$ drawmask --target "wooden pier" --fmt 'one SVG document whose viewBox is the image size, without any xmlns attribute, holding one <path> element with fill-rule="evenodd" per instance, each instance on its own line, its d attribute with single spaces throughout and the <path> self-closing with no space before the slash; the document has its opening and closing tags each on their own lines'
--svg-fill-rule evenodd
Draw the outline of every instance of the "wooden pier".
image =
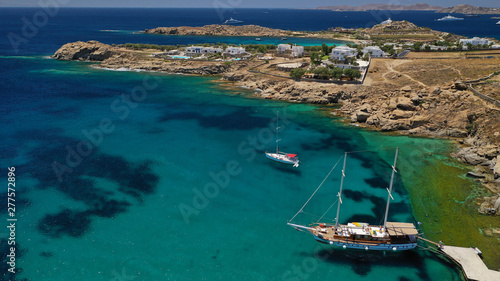
<svg viewBox="0 0 500 281">
<path fill-rule="evenodd" d="M 468 280 L 485 281 L 496 281 L 500 280 L 500 272 L 498 271 L 488 269 L 486 265 L 483 262 L 481 258 L 474 249 L 470 248 L 441 245 L 439 244 L 421 237 L 417 238 L 429 243 L 436 245 L 438 250 L 436 253 L 440 253 L 447 257 L 460 266 L 465 276 Z"/>
</svg>

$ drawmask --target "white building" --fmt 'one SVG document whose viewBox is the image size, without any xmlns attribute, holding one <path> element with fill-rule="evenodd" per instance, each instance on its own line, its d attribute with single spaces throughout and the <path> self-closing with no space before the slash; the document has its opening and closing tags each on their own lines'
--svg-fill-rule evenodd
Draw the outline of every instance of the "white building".
<svg viewBox="0 0 500 281">
<path fill-rule="evenodd" d="M 330 57 L 335 60 L 344 60 L 347 58 L 354 57 L 357 55 L 357 51 L 356 49 L 345 46 L 339 46 L 333 49 Z"/>
<path fill-rule="evenodd" d="M 490 41 L 489 40 L 485 38 L 474 37 L 471 39 L 461 39 L 459 40 L 465 47 L 467 44 L 471 44 L 472 46 L 485 45 L 489 45 L 490 43 Z"/>
<path fill-rule="evenodd" d="M 277 52 L 280 53 L 284 53 L 288 51 L 291 51 L 292 50 L 292 46 L 289 44 L 279 44 L 277 47 Z"/>
<path fill-rule="evenodd" d="M 446 46 L 441 46 L 429 45 L 430 50 L 435 51 L 439 51 L 446 50 L 449 48 Z"/>
<path fill-rule="evenodd" d="M 225 53 L 234 56 L 241 55 L 246 53 L 245 48 L 241 47 L 232 47 L 230 46 L 226 48 Z"/>
<path fill-rule="evenodd" d="M 205 54 L 210 54 L 221 53 L 223 49 L 219 48 L 212 47 L 194 46 L 189 46 L 191 47 L 186 47 L 185 51 L 185 55 L 189 56 L 193 56 Z"/>
<path fill-rule="evenodd" d="M 292 56 L 295 57 L 302 57 L 304 53 L 304 46 L 300 46 L 294 45 L 294 47 L 293 45 L 291 49 L 292 53 Z"/>
<path fill-rule="evenodd" d="M 363 56 L 367 54 L 371 55 L 369 56 L 372 57 L 382 57 L 384 56 L 384 52 L 379 48 L 381 47 L 375 46 L 367 46 L 362 50 L 363 54 Z"/>
</svg>

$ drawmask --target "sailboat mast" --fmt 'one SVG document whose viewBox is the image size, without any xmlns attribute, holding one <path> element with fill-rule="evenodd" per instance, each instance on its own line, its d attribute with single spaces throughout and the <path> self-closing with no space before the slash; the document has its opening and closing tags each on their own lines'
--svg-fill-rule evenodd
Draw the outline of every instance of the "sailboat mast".
<svg viewBox="0 0 500 281">
<path fill-rule="evenodd" d="M 387 220 L 390 202 L 390 201 L 392 197 L 392 190 L 395 172 L 396 172 L 396 166 L 399 148 L 396 148 L 394 163 L 392 167 L 393 169 L 391 177 L 390 184 L 388 191 L 388 196 L 385 213 L 384 220 L 384 224 L 383 226 L 385 230 L 386 228 Z"/>
<path fill-rule="evenodd" d="M 276 153 L 280 152 L 279 151 L 279 140 L 280 142 L 279 135 L 279 110 L 277 110 L 276 128 Z"/>
<path fill-rule="evenodd" d="M 344 156 L 344 160 L 343 164 L 342 175 L 341 181 L 340 190 L 338 194 L 339 202 L 338 202 L 336 218 L 335 227 L 337 228 L 339 225 L 339 221 L 340 207 L 342 203 L 341 195 L 342 195 L 343 184 L 345 176 L 346 163 L 347 155 L 347 151 Z"/>
</svg>

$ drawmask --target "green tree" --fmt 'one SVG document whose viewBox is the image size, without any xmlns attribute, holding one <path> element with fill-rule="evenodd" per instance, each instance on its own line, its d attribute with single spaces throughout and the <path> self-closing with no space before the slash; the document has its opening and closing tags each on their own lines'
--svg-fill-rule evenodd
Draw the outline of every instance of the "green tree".
<svg viewBox="0 0 500 281">
<path fill-rule="evenodd" d="M 418 51 L 419 49 L 420 51 L 423 45 L 423 43 L 421 42 L 415 42 L 413 45 L 413 49 Z"/>
<path fill-rule="evenodd" d="M 357 70 L 348 68 L 344 70 L 344 75 L 350 80 L 356 78 L 356 79 L 361 77 L 361 73 Z"/>
<path fill-rule="evenodd" d="M 310 55 L 311 63 L 314 64 L 319 64 L 320 62 L 320 58 L 321 60 L 319 53 L 317 52 L 312 52 Z"/>
<path fill-rule="evenodd" d="M 302 68 L 295 68 L 297 69 L 292 69 L 290 72 L 290 76 L 293 78 L 297 79 L 302 77 L 306 72 L 306 70 Z"/>
<path fill-rule="evenodd" d="M 323 55 L 328 55 L 328 44 L 327 46 L 324 42 L 322 45 L 322 49 Z"/>
<path fill-rule="evenodd" d="M 332 69 L 331 74 L 333 78 L 341 80 L 340 79 L 342 78 L 343 72 L 344 72 L 342 68 L 336 67 Z"/>
<path fill-rule="evenodd" d="M 331 78 L 331 74 L 328 68 L 324 67 L 317 67 L 317 68 L 313 70 L 313 73 L 317 75 L 321 79 L 325 79 L 327 80 Z"/>
</svg>

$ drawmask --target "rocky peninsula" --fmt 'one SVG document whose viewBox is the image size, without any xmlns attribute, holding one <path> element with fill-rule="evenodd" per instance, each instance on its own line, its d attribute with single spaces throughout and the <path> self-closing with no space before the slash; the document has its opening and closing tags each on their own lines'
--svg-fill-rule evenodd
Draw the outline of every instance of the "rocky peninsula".
<svg viewBox="0 0 500 281">
<path fill-rule="evenodd" d="M 373 59 L 363 84 L 322 83 L 318 81 L 307 81 L 288 78 L 286 73 L 280 76 L 270 75 L 273 65 L 259 60 L 245 60 L 229 62 L 213 61 L 167 59 L 153 55 L 159 50 L 133 50 L 112 46 L 95 41 L 79 42 L 64 44 L 52 57 L 61 60 L 78 60 L 99 62 L 96 67 L 119 69 L 141 70 L 202 75 L 219 75 L 222 81 L 229 81 L 231 86 L 242 86 L 255 91 L 255 95 L 261 98 L 320 104 L 341 104 L 334 114 L 345 116 L 347 122 L 382 131 L 396 131 L 402 134 L 431 137 L 449 138 L 455 140 L 460 148 L 454 157 L 472 166 L 469 175 L 482 183 L 495 195 L 480 200 L 479 212 L 499 215 L 500 173 L 500 110 L 497 106 L 478 97 L 469 86 L 472 81 L 485 77 L 500 70 L 500 52 L 488 54 L 488 58 L 467 58 L 457 53 L 444 54 L 439 58 L 430 56 L 431 53 L 417 53 L 402 60 L 388 59 Z M 494 83 L 500 76 L 493 76 L 488 79 L 493 83 L 487 83 L 486 91 L 498 91 Z M 481 89 L 485 81 L 473 86 Z"/>
<path fill-rule="evenodd" d="M 285 31 L 285 30 L 269 28 L 255 25 L 240 25 L 236 26 L 232 25 L 208 25 L 200 27 L 181 26 L 179 27 L 160 27 L 144 30 L 144 33 L 152 34 L 173 35 L 185 35 L 208 36 L 247 36 L 270 37 L 275 37 L 290 36 L 294 34 L 292 31 Z"/>
</svg>

